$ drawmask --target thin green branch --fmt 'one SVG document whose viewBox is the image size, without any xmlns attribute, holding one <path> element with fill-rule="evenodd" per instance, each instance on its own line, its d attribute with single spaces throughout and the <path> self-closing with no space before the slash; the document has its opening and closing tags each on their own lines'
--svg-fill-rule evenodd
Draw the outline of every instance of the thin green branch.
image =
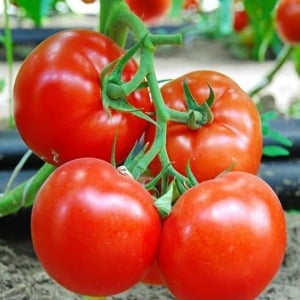
<svg viewBox="0 0 300 300">
<path fill-rule="evenodd" d="M 25 164 L 29 158 L 31 156 L 32 152 L 31 150 L 27 150 L 25 154 L 22 157 L 14 169 L 7 183 L 5 188 L 4 193 L 5 194 L 10 190 L 16 178 Z"/>
<path fill-rule="evenodd" d="M 37 172 L 34 176 L 24 182 L 20 185 L 6 193 L 0 196 L 0 217 L 14 213 L 21 209 L 23 207 L 28 207 L 32 205 L 34 201 L 36 195 L 41 186 L 51 173 L 54 171 L 55 167 L 49 164 L 45 163 Z"/>
<path fill-rule="evenodd" d="M 293 47 L 289 45 L 284 45 L 282 49 L 278 55 L 276 60 L 272 67 L 269 71 L 257 85 L 249 91 L 248 90 L 248 94 L 252 97 L 259 93 L 261 91 L 270 84 L 275 76 L 289 58 L 293 50 Z"/>
</svg>

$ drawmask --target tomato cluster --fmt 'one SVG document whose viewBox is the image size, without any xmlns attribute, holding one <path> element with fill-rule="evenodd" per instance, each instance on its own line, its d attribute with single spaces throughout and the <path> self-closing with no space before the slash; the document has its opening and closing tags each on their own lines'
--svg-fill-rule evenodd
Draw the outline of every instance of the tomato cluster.
<svg viewBox="0 0 300 300">
<path fill-rule="evenodd" d="M 79 158 L 66 163 L 58 168 L 46 181 L 37 195 L 32 212 L 32 239 L 37 256 L 48 273 L 59 283 L 74 292 L 90 296 L 111 295 L 124 291 L 139 282 L 164 285 L 179 299 L 253 299 L 258 296 L 275 275 L 283 260 L 286 244 L 286 233 L 285 220 L 281 205 L 275 193 L 262 179 L 246 172 L 232 171 L 201 183 L 188 190 L 179 197 L 169 216 L 162 221 L 154 205 L 150 193 L 137 181 L 120 173 L 107 162 L 94 158 Z"/>
<path fill-rule="evenodd" d="M 145 142 L 145 151 L 157 142 L 157 126 L 129 111 L 115 110 L 104 105 L 102 79 L 114 73 L 116 64 L 125 52 L 105 35 L 87 30 L 67 30 L 54 35 L 42 42 L 26 59 L 20 69 L 14 87 L 14 109 L 16 124 L 25 142 L 41 158 L 57 167 L 40 188 L 33 205 L 31 225 L 33 243 L 37 256 L 46 270 L 57 282 L 76 293 L 92 296 L 106 296 L 121 292 L 140 282 L 165 285 L 177 299 L 187 300 L 210 299 L 255 299 L 275 275 L 283 259 L 286 245 L 286 229 L 284 216 L 279 199 L 269 186 L 257 176 L 262 150 L 262 136 L 259 112 L 249 97 L 233 80 L 216 71 L 195 71 L 168 82 L 160 88 L 161 106 L 172 116 L 190 116 L 187 123 L 173 118 L 165 122 L 166 134 L 163 138 L 163 147 L 154 156 L 146 173 L 155 184 L 161 184 L 166 171 L 161 154 L 168 157 L 173 171 L 167 179 L 167 185 L 182 179 L 181 185 L 185 189 L 174 192 L 173 205 L 167 217 L 160 214 L 156 199 L 140 180 L 110 164 L 112 157 L 118 166 L 131 154 L 131 150 L 137 142 Z M 157 120 L 156 101 L 144 86 L 140 86 L 124 98 L 135 109 Z M 138 74 L 138 65 L 131 57 L 120 70 L 121 83 L 129 83 Z M 166 192 L 161 188 L 161 200 Z M 114 77 L 113 85 L 120 83 Z M 190 126 L 195 119 L 197 127 Z"/>
</svg>

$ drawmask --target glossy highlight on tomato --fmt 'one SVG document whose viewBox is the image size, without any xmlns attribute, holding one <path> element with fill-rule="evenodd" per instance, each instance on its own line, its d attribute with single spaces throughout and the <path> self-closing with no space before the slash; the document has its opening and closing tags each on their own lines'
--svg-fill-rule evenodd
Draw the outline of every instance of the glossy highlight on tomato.
<svg viewBox="0 0 300 300">
<path fill-rule="evenodd" d="M 131 178 L 120 173 L 107 162 L 94 158 L 79 158 L 66 163 L 56 169 L 42 186 L 37 195 L 33 206 L 31 222 L 32 238 L 35 251 L 41 264 L 53 279 L 66 288 L 76 293 L 89 296 L 104 296 L 116 294 L 130 288 L 144 277 L 154 262 L 156 255 L 160 236 L 161 222 L 159 214 L 153 204 L 152 198 L 148 191 L 139 183 Z"/>
<path fill-rule="evenodd" d="M 167 130 L 166 147 L 170 161 L 176 170 L 182 174 L 186 174 L 186 168 L 189 163 L 194 176 L 200 181 L 211 179 L 228 169 L 256 174 L 259 168 L 262 154 L 262 144 L 263 140 L 261 126 L 260 116 L 255 104 L 249 96 L 229 77 L 221 73 L 210 70 L 202 70 L 188 73 L 176 79 L 170 81 L 161 87 L 161 92 L 165 103 L 169 107 L 178 111 L 185 111 L 187 110 L 183 86 L 183 82 L 186 81 L 195 100 L 200 104 L 207 100 L 210 92 L 209 85 L 214 92 L 215 98 L 211 108 L 213 115 L 213 121 L 195 130 L 189 129 L 187 125 L 179 122 L 169 122 Z M 146 130 L 145 140 L 151 144 L 154 138 L 155 126 L 151 125 Z M 154 175 L 160 172 L 161 166 L 157 157 L 150 165 L 150 169 Z"/>
<path fill-rule="evenodd" d="M 296 44 L 300 42 L 300 0 L 280 0 L 277 5 L 275 17 L 275 23 L 278 34 L 283 41 L 292 44 Z"/>
<path fill-rule="evenodd" d="M 137 15 L 146 23 L 151 24 L 156 22 L 161 18 L 166 15 L 171 5 L 171 0 L 142 0 L 144 1 L 138 0 L 126 0 L 127 3 L 131 10 Z"/>
<path fill-rule="evenodd" d="M 256 299 L 274 277 L 279 269 L 284 257 L 287 239 L 285 219 L 281 204 L 275 192 L 261 179 L 253 174 L 232 171 L 224 174 L 214 179 L 203 182 L 184 193 L 175 204 L 171 213 L 164 221 L 162 231 L 158 256 L 158 262 L 166 285 L 177 300 L 231 300 L 235 299 L 250 300 Z"/>
<path fill-rule="evenodd" d="M 147 125 L 146 121 L 131 114 L 112 110 L 110 115 L 103 107 L 102 102 L 100 77 L 103 70 L 109 64 L 122 56 L 124 51 L 105 35 L 89 30 L 81 29 L 62 31 L 49 37 L 36 47 L 23 63 L 17 75 L 14 86 L 14 116 L 17 128 L 26 145 L 38 156 L 45 161 L 55 165 L 60 165 L 72 159 L 82 157 L 95 157 L 110 161 L 114 144 L 116 162 L 119 163 L 123 161 L 142 134 Z M 127 97 L 128 102 L 135 107 L 145 112 L 152 111 L 152 104 L 147 89 L 140 89 Z M 122 80 L 129 81 L 137 71 L 137 63 L 132 59 L 127 64 L 122 75 Z"/>
</svg>

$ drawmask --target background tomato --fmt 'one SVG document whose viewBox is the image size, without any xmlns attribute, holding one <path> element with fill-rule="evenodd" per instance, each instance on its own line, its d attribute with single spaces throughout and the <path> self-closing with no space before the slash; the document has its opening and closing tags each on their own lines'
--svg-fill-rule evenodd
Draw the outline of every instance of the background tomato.
<svg viewBox="0 0 300 300">
<path fill-rule="evenodd" d="M 202 1 L 198 0 L 184 0 L 182 4 L 183 9 L 188 10 L 198 10 L 199 12 L 200 8 L 200 2 Z"/>
<path fill-rule="evenodd" d="M 300 42 L 300 0 L 280 0 L 276 9 L 275 22 L 278 34 L 282 40 L 288 43 L 294 44 Z"/>
<path fill-rule="evenodd" d="M 96 157 L 110 161 L 112 149 L 115 140 L 117 137 L 115 156 L 118 163 L 123 161 L 146 127 L 147 122 L 131 114 L 113 111 L 110 117 L 102 107 L 100 75 L 105 67 L 124 53 L 114 42 L 104 35 L 88 30 L 69 30 L 60 32 L 43 41 L 24 61 L 17 75 L 14 87 L 14 115 L 17 128 L 25 142 L 32 151 L 44 160 L 55 165 L 59 165 L 69 160 L 80 157 Z M 152 110 L 152 105 L 146 89 L 140 89 L 129 96 L 128 101 L 134 106 L 145 111 Z M 137 64 L 132 60 L 126 65 L 123 75 L 123 81 L 131 80 L 137 69 Z"/>
<path fill-rule="evenodd" d="M 32 213 L 32 238 L 35 251 L 41 263 L 49 274 L 59 283 L 65 287 L 79 294 L 94 296 L 100 296 L 111 295 L 126 290 L 136 283 L 143 277 L 154 262 L 159 240 L 161 223 L 159 214 L 153 204 L 152 197 L 142 185 L 130 178 L 119 173 L 107 162 L 93 158 L 81 158 L 68 162 L 56 169 L 43 185 L 36 198 Z"/>
<path fill-rule="evenodd" d="M 248 15 L 246 11 L 244 10 L 236 10 L 234 11 L 233 22 L 233 27 L 236 32 L 240 32 L 242 30 L 247 26 L 249 22 L 248 19 Z"/>
<path fill-rule="evenodd" d="M 167 106 L 178 111 L 186 111 L 186 104 L 184 99 L 183 82 L 186 80 L 193 96 L 198 103 L 203 103 L 209 96 L 209 84 L 215 94 L 215 100 L 211 107 L 214 117 L 213 122 L 207 124 L 196 130 L 189 129 L 185 124 L 174 122 L 169 122 L 167 130 L 167 141 L 166 146 L 170 160 L 173 165 L 180 173 L 185 174 L 186 167 L 189 161 L 193 173 L 199 181 L 213 178 L 231 166 L 233 170 L 246 171 L 252 173 L 257 173 L 260 165 L 262 150 L 262 141 L 263 141 L 261 129 L 260 116 L 255 104 L 251 99 L 234 81 L 223 74 L 214 71 L 204 70 L 189 73 L 167 83 L 161 89 L 162 95 Z M 146 132 L 146 141 L 152 143 L 154 136 L 155 126 L 151 125 Z M 154 174 L 157 174 L 161 168 L 159 161 L 156 159 L 150 164 L 150 168 Z"/>
<path fill-rule="evenodd" d="M 167 286 L 177 299 L 192 300 L 207 299 L 212 300 L 255 299 L 272 279 L 278 270 L 283 260 L 286 246 L 286 230 L 284 214 L 279 200 L 271 188 L 257 176 L 242 172 L 230 172 L 220 176 L 215 179 L 203 182 L 184 193 L 176 203 L 170 215 L 164 222 L 161 237 L 158 258 L 158 262 Z"/>
<path fill-rule="evenodd" d="M 149 24 L 157 22 L 160 18 L 166 15 L 171 5 L 171 0 L 142 0 L 144 1 L 136 0 L 126 0 L 127 3 L 132 11 L 137 15 L 145 22 Z"/>
</svg>

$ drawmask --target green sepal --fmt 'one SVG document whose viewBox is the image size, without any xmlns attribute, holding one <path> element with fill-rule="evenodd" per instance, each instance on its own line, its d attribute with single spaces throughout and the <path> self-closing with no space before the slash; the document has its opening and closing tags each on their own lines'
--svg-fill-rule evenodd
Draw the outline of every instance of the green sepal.
<svg viewBox="0 0 300 300">
<path fill-rule="evenodd" d="M 167 192 L 162 195 L 161 197 L 157 198 L 154 202 L 155 207 L 157 208 L 160 214 L 163 218 L 168 216 L 171 212 L 172 210 L 172 206 L 173 202 L 177 200 L 179 193 L 178 195 L 177 186 L 176 184 L 173 180 L 169 185 Z"/>
<path fill-rule="evenodd" d="M 191 169 L 190 162 L 191 161 L 189 161 L 186 166 L 186 173 L 188 181 L 187 182 L 188 187 L 191 187 L 197 185 L 199 183 L 197 179 L 193 173 Z"/>
<path fill-rule="evenodd" d="M 127 156 L 125 162 L 124 160 L 124 164 L 131 173 L 136 169 L 137 165 L 139 166 L 139 172 L 133 177 L 138 177 L 146 170 L 148 166 L 142 166 L 140 165 L 140 161 L 144 156 L 146 152 L 147 148 L 147 145 L 141 145 L 141 143 L 136 143 Z"/>
<path fill-rule="evenodd" d="M 126 99 L 121 99 L 111 100 L 107 98 L 106 99 L 106 107 L 111 108 L 118 111 L 130 113 L 153 124 L 153 125 L 158 126 L 158 125 L 155 120 L 145 113 L 128 103 Z"/>
<path fill-rule="evenodd" d="M 209 96 L 208 97 L 202 104 L 198 104 L 192 95 L 190 89 L 188 85 L 187 80 L 183 80 L 183 87 L 185 99 L 187 106 L 187 110 L 189 113 L 189 118 L 187 124 L 189 128 L 193 130 L 201 127 L 206 124 L 211 123 L 213 120 L 213 114 L 210 108 L 213 103 L 215 97 L 212 88 L 208 85 L 210 92 Z"/>
</svg>

